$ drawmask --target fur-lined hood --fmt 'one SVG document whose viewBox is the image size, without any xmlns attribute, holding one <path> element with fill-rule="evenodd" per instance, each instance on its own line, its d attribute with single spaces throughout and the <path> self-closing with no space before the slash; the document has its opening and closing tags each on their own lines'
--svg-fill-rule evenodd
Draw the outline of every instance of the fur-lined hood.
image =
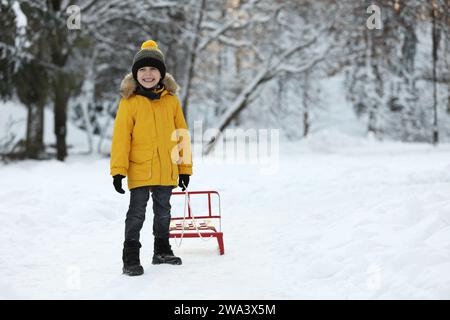
<svg viewBox="0 0 450 320">
<path fill-rule="evenodd" d="M 133 95 L 136 88 L 138 84 L 137 83 L 134 79 L 131 72 L 124 77 L 124 78 L 121 83 L 120 90 L 120 92 L 123 98 L 127 99 Z M 174 78 L 170 73 L 166 73 L 165 77 L 162 82 L 164 85 L 166 90 L 172 95 L 176 95 L 178 90 L 179 90 L 179 87 Z"/>
</svg>

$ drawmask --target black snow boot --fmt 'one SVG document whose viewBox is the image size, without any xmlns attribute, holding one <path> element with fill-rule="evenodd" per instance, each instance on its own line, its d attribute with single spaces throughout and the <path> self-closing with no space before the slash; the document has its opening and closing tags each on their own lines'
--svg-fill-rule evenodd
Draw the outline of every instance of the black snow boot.
<svg viewBox="0 0 450 320">
<path fill-rule="evenodd" d="M 123 257 L 122 256 L 123 264 L 123 273 L 132 276 L 136 276 L 144 274 L 144 270 L 140 263 L 139 253 L 141 246 L 140 242 L 135 240 L 127 240 L 124 242 Z"/>
<path fill-rule="evenodd" d="M 181 258 L 175 256 L 173 252 L 169 243 L 169 238 L 159 238 L 155 237 L 154 246 L 154 253 L 152 261 L 152 264 L 163 264 L 163 263 L 176 265 L 180 265 L 183 263 L 182 262 Z"/>
</svg>

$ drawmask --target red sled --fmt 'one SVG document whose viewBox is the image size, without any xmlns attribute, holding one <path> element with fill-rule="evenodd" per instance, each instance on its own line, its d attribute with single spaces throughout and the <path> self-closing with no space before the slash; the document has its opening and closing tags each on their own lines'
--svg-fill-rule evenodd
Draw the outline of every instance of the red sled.
<svg viewBox="0 0 450 320">
<path fill-rule="evenodd" d="M 187 201 L 187 213 L 186 217 L 181 216 L 172 217 L 169 229 L 169 238 L 206 238 L 215 237 L 218 243 L 220 256 L 224 254 L 223 232 L 221 230 L 221 215 L 220 196 L 217 191 L 187 191 L 187 196 L 189 201 Z M 207 195 L 208 201 L 208 215 L 196 215 L 191 212 L 190 199 L 191 195 Z M 211 199 L 212 194 L 218 196 L 218 212 L 214 213 L 212 212 Z M 177 196 L 186 196 L 186 192 L 172 192 L 172 195 Z"/>
</svg>

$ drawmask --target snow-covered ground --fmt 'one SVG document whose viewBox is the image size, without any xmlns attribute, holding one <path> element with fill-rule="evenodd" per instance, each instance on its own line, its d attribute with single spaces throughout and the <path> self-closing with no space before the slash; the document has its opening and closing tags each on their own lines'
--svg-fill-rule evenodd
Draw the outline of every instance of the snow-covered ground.
<svg viewBox="0 0 450 320">
<path fill-rule="evenodd" d="M 214 189 L 221 193 L 225 255 L 220 257 L 215 240 L 205 242 L 200 239 L 185 239 L 179 249 L 172 239 L 173 251 L 184 259 L 181 266 L 151 265 L 152 245 L 152 217 L 150 200 L 141 240 L 143 244 L 141 259 L 146 272 L 143 276 L 131 278 L 121 274 L 121 255 L 125 214 L 128 206 L 129 194 L 121 195 L 114 191 L 109 174 L 109 160 L 96 157 L 70 156 L 66 163 L 28 161 L 0 166 L 0 298 L 163 299 L 306 299 L 327 298 L 384 299 L 450 299 L 450 145 L 433 146 L 422 144 L 380 143 L 324 132 L 299 143 L 281 143 L 280 148 L 279 171 L 272 175 L 262 175 L 259 165 L 195 164 L 190 190 Z M 181 206 L 175 203 L 173 213 L 179 215 Z"/>
</svg>

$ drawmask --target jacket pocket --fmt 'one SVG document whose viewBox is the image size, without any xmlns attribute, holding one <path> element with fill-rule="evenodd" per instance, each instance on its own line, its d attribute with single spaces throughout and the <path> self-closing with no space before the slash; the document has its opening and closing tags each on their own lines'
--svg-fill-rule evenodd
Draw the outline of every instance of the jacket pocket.
<svg viewBox="0 0 450 320">
<path fill-rule="evenodd" d="M 155 152 L 151 149 L 139 149 L 137 150 L 133 150 L 130 152 L 129 161 L 128 178 L 131 180 L 146 180 L 150 179 L 152 174 L 151 170 L 152 164 L 152 160 Z"/>
<path fill-rule="evenodd" d="M 171 171 L 172 180 L 177 180 L 178 176 L 178 166 L 177 162 L 179 161 L 179 154 L 173 149 L 168 151 L 170 161 Z"/>
</svg>

